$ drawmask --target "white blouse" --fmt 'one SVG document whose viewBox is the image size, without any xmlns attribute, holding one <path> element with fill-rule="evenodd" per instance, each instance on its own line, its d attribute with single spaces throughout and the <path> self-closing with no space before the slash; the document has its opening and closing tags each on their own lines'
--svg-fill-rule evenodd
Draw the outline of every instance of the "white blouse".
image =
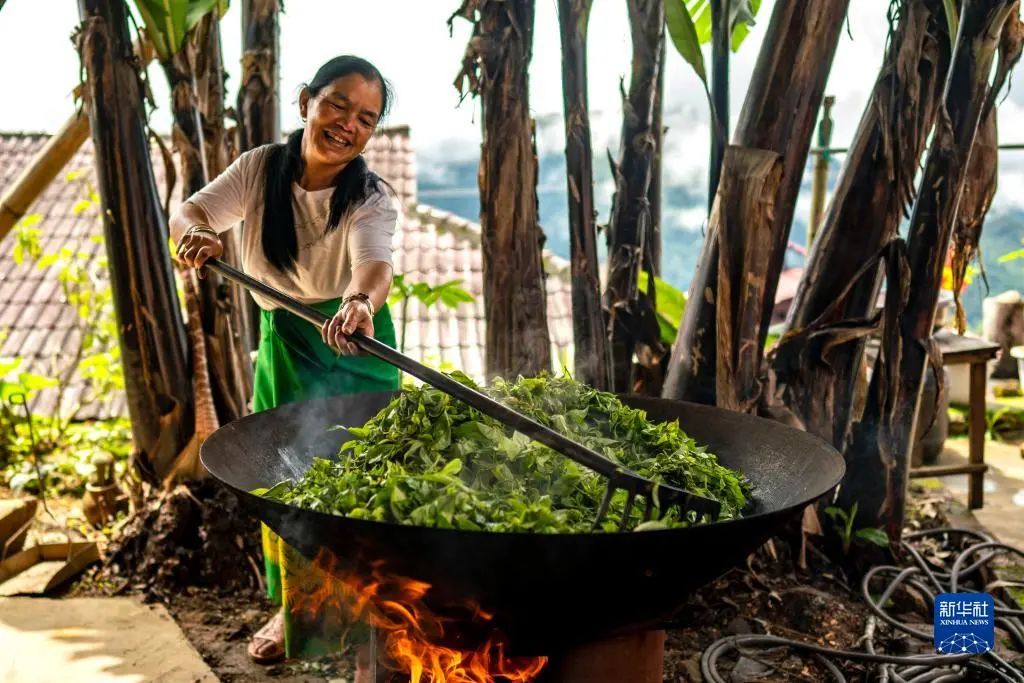
<svg viewBox="0 0 1024 683">
<path fill-rule="evenodd" d="M 272 146 L 266 145 L 242 154 L 219 176 L 186 201 L 204 210 L 214 231 L 222 233 L 243 221 L 240 254 L 242 269 L 251 276 L 290 295 L 303 303 L 316 303 L 340 297 L 348 286 L 354 270 L 365 263 L 374 262 L 392 263 L 392 239 L 397 227 L 399 214 L 396 202 L 383 192 L 374 193 L 361 204 L 347 211 L 334 231 L 325 233 L 330 202 L 334 187 L 308 192 L 293 182 L 292 201 L 298 245 L 295 271 L 281 271 L 265 258 L 261 242 L 266 157 Z M 274 302 L 254 294 L 257 305 L 267 310 L 278 308 Z M 188 226 L 179 225 L 170 236 L 178 243 Z"/>
</svg>

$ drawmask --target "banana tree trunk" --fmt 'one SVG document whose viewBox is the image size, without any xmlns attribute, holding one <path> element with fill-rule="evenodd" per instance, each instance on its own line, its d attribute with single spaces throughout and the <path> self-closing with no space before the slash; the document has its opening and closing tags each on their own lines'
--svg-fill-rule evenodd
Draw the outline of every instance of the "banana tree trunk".
<svg viewBox="0 0 1024 683">
<path fill-rule="evenodd" d="M 195 71 L 195 50 L 192 41 L 195 36 L 193 31 L 177 53 L 160 61 L 171 88 L 172 140 L 179 159 L 183 183 L 183 200 L 201 189 L 209 182 Z M 199 289 L 199 307 L 205 332 L 211 376 L 210 387 L 222 422 L 228 422 L 244 415 L 248 396 L 240 382 L 235 379 L 233 370 L 243 366 L 238 356 L 245 352 L 231 343 L 231 324 L 227 298 L 231 290 L 228 284 L 215 273 L 210 273 L 201 282 Z"/>
<path fill-rule="evenodd" d="M 238 134 L 238 151 L 243 152 L 265 144 L 275 143 L 281 141 L 280 116 L 278 91 L 279 83 L 279 14 L 281 10 L 281 0 L 242 0 L 242 33 L 243 37 L 242 72 L 236 107 Z"/>
<path fill-rule="evenodd" d="M 279 45 L 279 16 L 281 9 L 281 0 L 242 0 L 242 72 L 236 106 L 237 136 L 237 151 L 241 153 L 263 145 L 281 142 L 279 87 L 280 78 Z M 256 348 L 260 333 L 259 326 L 260 310 L 250 296 L 247 300 L 248 330 L 252 350 Z"/>
<path fill-rule="evenodd" d="M 200 297 L 195 270 L 182 267 L 178 271 L 183 285 L 187 314 L 187 331 L 190 341 L 194 398 L 196 411 L 195 428 L 192 438 L 179 456 L 164 481 L 165 487 L 169 489 L 179 482 L 197 480 L 205 477 L 206 472 L 199 459 L 200 446 L 220 425 L 210 383 L 210 373 L 205 335 L 202 323 L 202 313 L 199 304 Z"/>
<path fill-rule="evenodd" d="M 972 149 L 989 93 L 988 78 L 991 73 L 1002 28 L 1017 0 L 964 0 L 958 34 L 943 95 L 943 104 L 927 155 L 919 191 L 910 220 L 906 264 L 898 278 L 888 279 L 887 288 L 890 297 L 879 356 L 874 366 L 863 420 L 854 426 L 846 476 L 840 488 L 839 505 L 848 508 L 857 502 L 861 526 L 883 526 L 894 544 L 901 537 L 909 460 L 914 440 L 924 374 L 929 365 L 941 367 L 941 357 L 931 337 L 943 267 L 957 215 Z M 900 303 L 903 310 L 892 311 Z"/>
<path fill-rule="evenodd" d="M 864 338 L 875 327 L 869 323 L 882 281 L 877 257 L 884 245 L 897 236 L 900 220 L 913 202 L 915 175 L 936 117 L 949 64 L 950 42 L 942 0 L 904 0 L 899 7 L 899 20 L 841 173 L 823 224 L 816 238 L 788 317 L 788 331 L 776 349 L 772 362 L 778 396 L 771 398 L 786 405 L 800 425 L 843 450 L 851 422 L 858 418 L 855 400 L 861 379 Z"/>
<path fill-rule="evenodd" d="M 587 90 L 587 30 L 592 0 L 559 0 L 558 8 L 562 50 L 562 69 L 566 148 L 572 289 L 572 313 L 574 333 L 574 371 L 580 381 L 602 390 L 611 389 L 610 365 L 603 321 L 598 265 L 596 223 L 593 186 L 593 163 Z"/>
<path fill-rule="evenodd" d="M 1024 52 L 1024 26 L 1018 10 L 1012 11 L 1003 28 L 999 49 L 999 62 L 987 105 L 974 145 L 953 236 L 954 251 L 952 261 L 953 292 L 956 304 L 956 324 L 961 335 L 966 330 L 966 319 L 960 297 L 960 291 L 964 283 L 968 265 L 977 253 L 984 221 L 995 194 L 997 184 L 998 154 L 997 111 L 994 98 L 1000 91 Z"/>
<path fill-rule="evenodd" d="M 143 106 L 143 94 L 129 36 L 126 5 L 119 0 L 79 0 L 81 27 L 78 34 L 78 48 L 86 78 L 83 96 L 90 119 L 114 304 L 119 324 L 119 335 L 134 445 L 133 464 L 142 476 L 155 483 L 163 480 L 192 434 L 194 405 L 187 361 L 185 332 L 178 305 L 167 245 L 168 232 L 151 167 Z"/>
<path fill-rule="evenodd" d="M 775 212 L 771 232 L 771 252 L 765 271 L 745 273 L 745 277 L 762 280 L 764 305 L 756 333 L 757 353 L 763 348 L 786 248 L 797 197 L 825 85 L 850 0 L 806 0 L 802 2 L 776 2 L 734 136 L 734 144 L 745 148 L 765 150 L 783 155 L 783 173 L 775 201 Z M 715 318 L 719 261 L 717 237 L 709 232 L 702 259 L 692 282 L 683 321 L 671 358 L 663 396 L 713 404 L 716 396 L 715 378 L 718 335 Z"/>
<path fill-rule="evenodd" d="M 782 179 L 783 161 L 779 154 L 760 149 L 728 147 L 724 155 L 718 193 L 709 225 L 709 235 L 717 236 L 718 248 L 716 318 L 719 339 L 716 360 L 716 406 L 741 412 L 755 412 L 760 397 L 761 353 L 757 341 L 761 312 L 766 304 L 763 279 L 748 275 L 767 271 L 772 253 L 772 230 L 779 185 Z"/>
<path fill-rule="evenodd" d="M 530 115 L 528 69 L 532 54 L 532 40 L 535 8 L 533 0 L 466 0 L 456 14 L 473 22 L 474 28 L 455 86 L 463 93 L 474 93 L 481 98 L 483 136 L 479 174 L 481 209 L 484 297 L 486 323 L 485 370 L 488 377 L 531 375 L 551 369 L 550 341 L 546 312 L 546 298 L 542 257 L 543 234 L 538 223 L 537 170 L 533 122 Z"/>
<path fill-rule="evenodd" d="M 655 133 L 654 110 L 664 38 L 664 6 L 662 0 L 627 0 L 633 54 L 629 91 L 623 98 L 623 120 L 619 159 L 611 165 L 616 184 L 608 233 L 608 281 L 603 300 L 612 360 L 613 389 L 617 392 L 628 392 L 633 390 L 633 359 L 639 345 L 650 362 L 657 364 L 664 355 L 654 311 L 653 287 L 648 287 L 648 296 L 641 296 L 638 284 L 642 273 L 654 275 L 654 238 L 649 201 L 649 193 L 655 166 Z"/>
<path fill-rule="evenodd" d="M 220 21 L 216 11 L 208 13 L 197 26 L 196 82 L 208 176 L 213 179 L 225 170 L 234 156 L 232 139 L 225 127 L 225 110 L 226 94 L 220 35 Z M 217 290 L 217 309 L 228 314 L 215 316 L 212 339 L 216 343 L 209 354 L 215 377 L 222 377 L 228 393 L 237 399 L 240 414 L 247 413 L 247 401 L 252 393 L 252 364 L 249 359 L 249 352 L 255 345 L 251 337 L 250 298 L 245 290 L 237 285 L 221 281 Z M 228 263 L 239 267 L 240 231 L 232 230 L 222 235 L 225 251 L 222 257 Z"/>
</svg>

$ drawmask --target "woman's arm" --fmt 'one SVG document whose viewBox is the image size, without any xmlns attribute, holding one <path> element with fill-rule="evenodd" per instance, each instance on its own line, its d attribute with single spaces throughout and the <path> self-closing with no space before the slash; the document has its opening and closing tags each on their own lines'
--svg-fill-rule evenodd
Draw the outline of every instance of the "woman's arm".
<svg viewBox="0 0 1024 683">
<path fill-rule="evenodd" d="M 343 304 L 336 315 L 322 327 L 322 337 L 327 344 L 347 355 L 359 354 L 359 348 L 345 337 L 357 330 L 370 337 L 374 336 L 373 316 L 386 302 L 390 291 L 392 279 L 392 267 L 390 263 L 380 262 L 368 262 L 357 268 L 353 273 L 351 282 L 343 295 Z"/>
<path fill-rule="evenodd" d="M 169 222 L 170 234 L 176 245 L 178 259 L 190 267 L 200 268 L 208 258 L 221 256 L 223 247 L 217 235 L 231 228 L 244 218 L 253 158 L 251 151 L 239 157 L 220 175 L 201 190 L 195 193 L 174 212 Z"/>
<path fill-rule="evenodd" d="M 352 279 L 343 295 L 343 305 L 334 318 L 323 326 L 322 335 L 325 342 L 346 355 L 358 354 L 358 348 L 344 337 L 356 330 L 373 337 L 374 332 L 372 320 L 374 313 L 386 303 L 390 291 L 392 278 L 392 239 L 397 227 L 398 213 L 387 194 L 374 197 L 353 214 L 347 246 L 352 267 Z"/>
</svg>

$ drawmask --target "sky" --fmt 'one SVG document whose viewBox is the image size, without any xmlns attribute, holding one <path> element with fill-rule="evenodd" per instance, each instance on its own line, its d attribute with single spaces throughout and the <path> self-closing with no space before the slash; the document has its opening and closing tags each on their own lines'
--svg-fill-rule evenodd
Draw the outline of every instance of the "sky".
<svg viewBox="0 0 1024 683">
<path fill-rule="evenodd" d="M 471 25 L 457 18 L 450 34 L 447 20 L 459 0 L 287 0 L 281 20 L 281 68 L 282 124 L 286 130 L 298 124 L 296 97 L 303 81 L 310 79 L 319 65 L 334 55 L 352 52 L 373 61 L 393 84 L 397 95 L 389 123 L 410 125 L 422 175 L 442 184 L 448 162 L 477 158 L 480 138 L 478 104 L 469 99 L 462 103 L 452 83 L 460 65 Z M 0 70 L 5 101 L 0 107 L 0 131 L 53 131 L 67 118 L 74 105 L 70 93 L 79 80 L 79 61 L 70 38 L 78 23 L 77 3 L 70 0 L 7 0 L 0 15 L 0 64 L 24 64 L 26 68 Z M 836 54 L 826 92 L 836 97 L 834 144 L 845 146 L 852 136 L 877 73 L 885 46 L 889 0 L 851 0 L 847 26 Z M 594 3 L 589 36 L 590 99 L 596 155 L 603 161 L 605 150 L 616 150 L 621 117 L 619 86 L 629 67 L 630 47 L 625 0 L 599 0 Z M 670 46 L 666 82 L 666 122 L 665 183 L 706 184 L 708 132 L 706 100 L 697 77 Z M 555 0 L 537 0 L 530 98 L 537 124 L 540 154 L 563 150 L 560 49 Z M 754 31 L 732 60 L 732 117 L 737 118 L 774 1 L 764 0 Z M 232 98 L 238 90 L 241 12 L 236 0 L 222 21 L 222 36 Z M 1024 205 L 1024 152 L 1005 154 L 998 201 Z M 1003 142 L 1024 142 L 1024 94 L 1014 89 L 999 111 Z M 169 130 L 167 87 L 160 69 L 151 66 L 150 74 L 157 106 L 151 121 L 157 130 Z"/>
</svg>

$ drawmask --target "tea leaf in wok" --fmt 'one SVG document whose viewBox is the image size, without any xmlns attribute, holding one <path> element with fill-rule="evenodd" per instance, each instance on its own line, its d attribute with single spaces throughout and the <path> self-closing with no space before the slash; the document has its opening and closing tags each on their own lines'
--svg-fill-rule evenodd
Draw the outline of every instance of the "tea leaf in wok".
<svg viewBox="0 0 1024 683">
<path fill-rule="evenodd" d="M 301 507 L 361 519 L 446 528 L 500 532 L 572 533 L 590 531 L 607 484 L 603 477 L 431 387 L 423 386 L 406 390 L 362 427 L 348 429 L 352 438 L 343 445 L 337 460 L 318 459 L 298 482 L 282 482 L 266 493 L 267 497 Z M 544 376 L 509 382 L 498 380 L 483 392 L 644 476 L 721 501 L 720 520 L 738 517 L 745 505 L 750 485 L 740 476 L 719 464 L 715 456 L 694 442 L 677 423 L 652 423 L 643 411 L 625 406 L 614 395 L 592 389 L 569 378 Z M 641 531 L 691 524 L 697 519 L 679 519 L 676 509 L 651 522 L 642 522 L 640 506 L 635 506 L 627 526 Z M 615 531 L 625 507 L 625 492 L 614 496 L 602 530 Z M 467 376 L 455 373 L 456 380 L 478 388 Z"/>
</svg>

